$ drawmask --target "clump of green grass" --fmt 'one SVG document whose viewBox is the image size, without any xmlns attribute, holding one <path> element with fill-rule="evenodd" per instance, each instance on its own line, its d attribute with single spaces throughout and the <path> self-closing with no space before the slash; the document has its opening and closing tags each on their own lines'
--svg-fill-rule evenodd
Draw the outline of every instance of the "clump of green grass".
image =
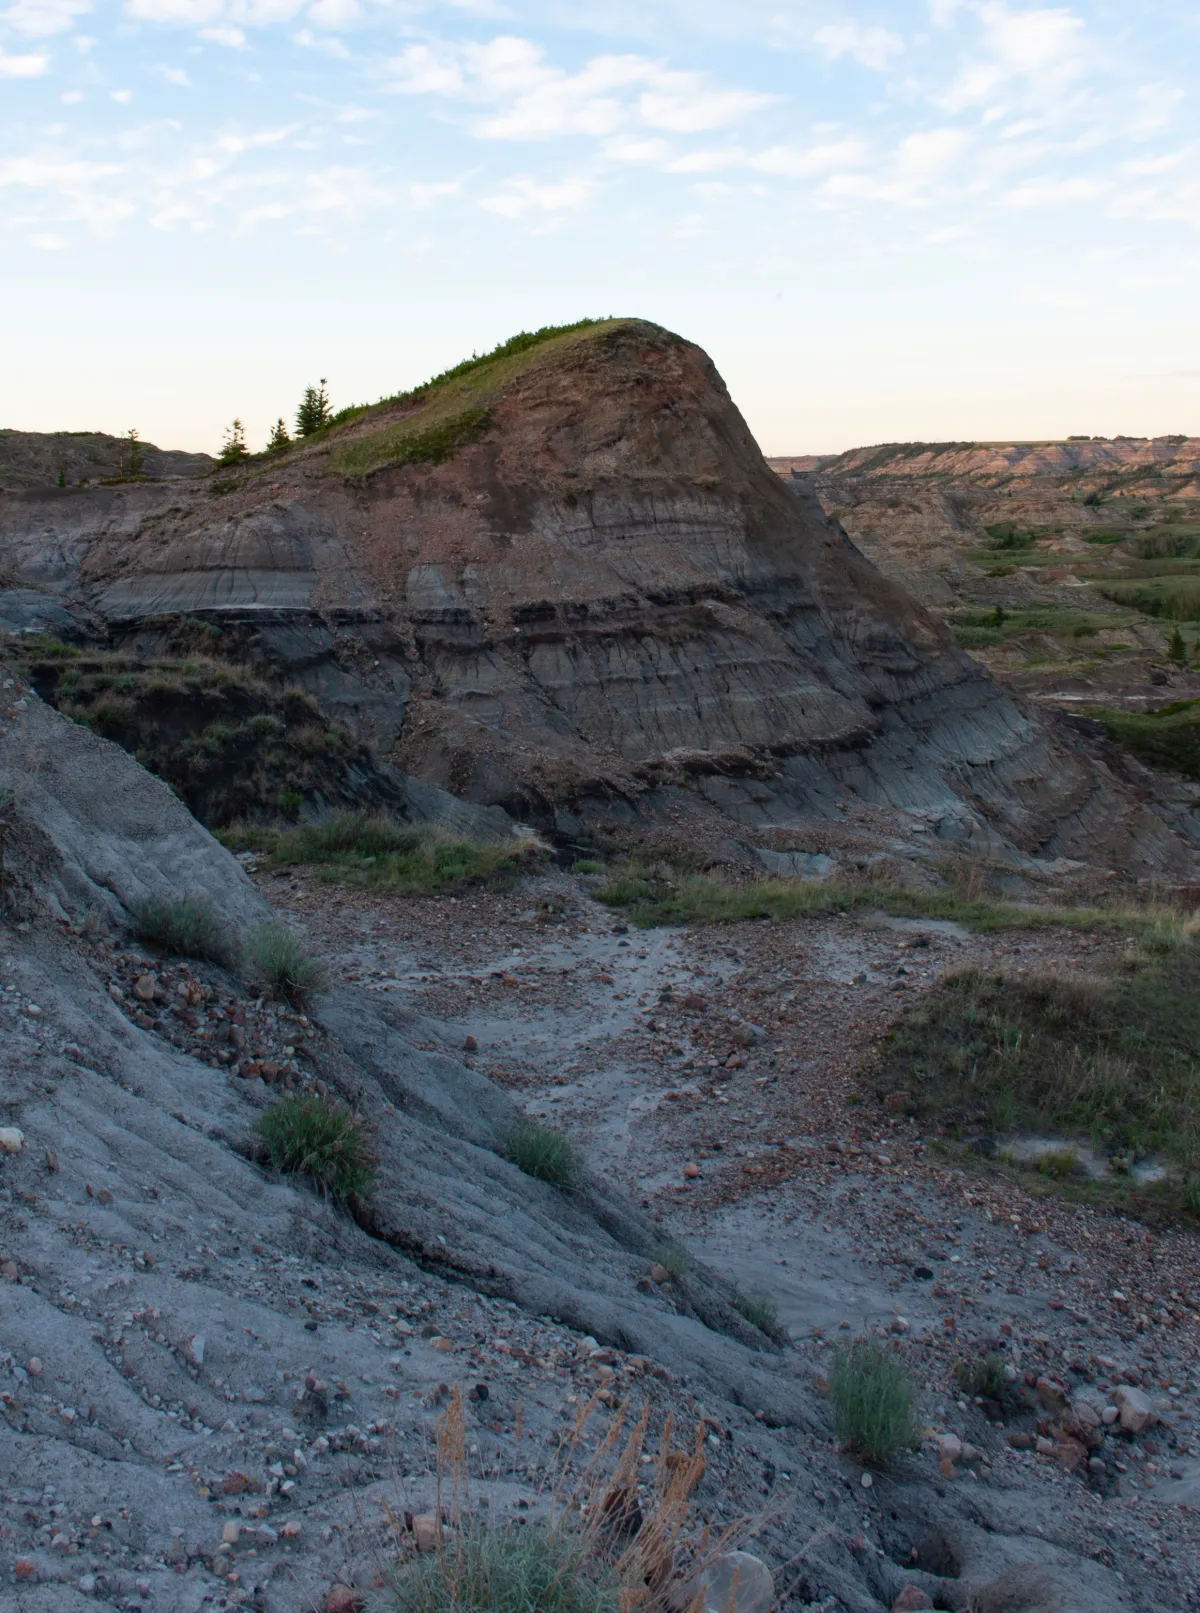
<svg viewBox="0 0 1200 1613">
<path fill-rule="evenodd" d="M 1046 1151 L 1038 1158 L 1037 1167 L 1042 1174 L 1055 1179 L 1061 1179 L 1075 1175 L 1079 1168 L 1079 1157 L 1076 1150 L 1068 1145 Z"/>
<path fill-rule="evenodd" d="M 1002 1406 L 1014 1399 L 1014 1385 L 1005 1372 L 1006 1361 L 1004 1356 L 996 1352 L 989 1352 L 982 1356 L 970 1359 L 962 1358 L 957 1364 L 954 1375 L 957 1386 L 966 1395 L 996 1402 Z"/>
<path fill-rule="evenodd" d="M 918 1444 L 919 1438 L 912 1381 L 902 1365 L 874 1340 L 860 1340 L 836 1351 L 829 1382 L 834 1406 L 836 1432 L 845 1447 L 870 1465 L 884 1467 Z"/>
<path fill-rule="evenodd" d="M 594 875 L 603 872 L 603 864 L 595 859 L 580 859 L 573 865 L 573 871 L 580 875 Z"/>
<path fill-rule="evenodd" d="M 752 1297 L 738 1292 L 734 1301 L 735 1307 L 745 1320 L 769 1337 L 776 1338 L 780 1332 L 777 1307 L 773 1301 L 764 1297 Z"/>
<path fill-rule="evenodd" d="M 1200 700 L 1173 702 L 1157 710 L 1139 713 L 1107 710 L 1094 710 L 1090 714 L 1101 722 L 1112 741 L 1132 751 L 1149 765 L 1177 773 L 1194 780 L 1200 780 Z"/>
<path fill-rule="evenodd" d="M 907 1091 L 917 1118 L 955 1135 L 971 1134 L 983 1124 L 995 1131 L 1023 1130 L 1084 1139 L 1115 1160 L 1160 1154 L 1173 1170 L 1165 1182 L 1142 1187 L 1132 1181 L 1075 1182 L 1074 1174 L 1051 1167 L 1047 1179 L 1064 1191 L 1116 1197 L 1141 1213 L 1176 1214 L 1187 1211 L 1187 1183 L 1200 1175 L 1200 950 L 1185 931 L 1176 946 L 1132 957 L 1115 973 L 1081 978 L 1055 974 L 1012 976 L 969 969 L 947 977 L 895 1025 L 868 1079 L 881 1097 L 895 1090 Z"/>
<path fill-rule="evenodd" d="M 224 921 L 209 901 L 196 895 L 180 898 L 152 897 L 138 905 L 131 914 L 133 931 L 140 938 L 170 954 L 205 959 L 227 966 L 236 959 L 238 948 Z"/>
<path fill-rule="evenodd" d="M 256 1126 L 273 1166 L 279 1171 L 310 1177 L 335 1201 L 370 1193 L 376 1179 L 377 1164 L 354 1117 L 345 1109 L 314 1093 L 303 1097 L 285 1097 L 262 1115 Z"/>
<path fill-rule="evenodd" d="M 326 973 L 324 965 L 306 951 L 298 938 L 278 921 L 268 921 L 254 927 L 246 937 L 244 956 L 245 967 L 251 984 L 268 995 L 298 1008 L 306 1005 L 313 995 L 325 985 Z"/>
<path fill-rule="evenodd" d="M 524 1118 L 508 1130 L 501 1142 L 505 1156 L 525 1174 L 557 1187 L 567 1187 L 578 1176 L 581 1163 L 576 1149 L 562 1133 Z"/>
<path fill-rule="evenodd" d="M 438 1550 L 420 1555 L 406 1565 L 369 1603 L 371 1613 L 554 1613 L 617 1613 L 625 1605 L 620 1571 L 602 1560 L 589 1533 L 556 1521 L 492 1527 L 469 1521 L 460 1529 L 447 1529 Z"/>
<path fill-rule="evenodd" d="M 680 1241 L 669 1239 L 656 1244 L 652 1258 L 654 1263 L 662 1267 L 674 1278 L 678 1279 L 684 1275 L 689 1268 L 691 1260 L 688 1250 Z"/>
<path fill-rule="evenodd" d="M 220 837 L 229 847 L 267 852 L 270 866 L 310 865 L 322 868 L 324 876 L 344 882 L 413 893 L 450 891 L 473 883 L 509 880 L 542 851 L 540 843 L 534 841 L 488 845 L 423 827 L 402 826 L 379 814 L 349 813 L 319 824 L 307 823 L 285 828 L 249 825 L 236 825 Z"/>
</svg>

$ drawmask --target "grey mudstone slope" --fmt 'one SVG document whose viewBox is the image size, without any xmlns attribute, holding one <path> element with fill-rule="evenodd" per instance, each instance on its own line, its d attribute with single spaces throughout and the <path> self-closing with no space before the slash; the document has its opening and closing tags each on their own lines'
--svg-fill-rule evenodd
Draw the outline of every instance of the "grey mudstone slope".
<svg viewBox="0 0 1200 1613">
<path fill-rule="evenodd" d="M 329 997 L 314 1009 L 327 1083 L 358 1107 L 382 1158 L 378 1191 L 356 1219 L 255 1164 L 249 1141 L 267 1091 L 144 1030 L 110 989 L 114 954 L 88 947 L 58 915 L 67 903 L 123 904 L 150 890 L 202 889 L 239 926 L 263 910 L 237 863 L 122 751 L 81 732 L 8 681 L 0 693 L 0 787 L 14 791 L 5 844 L 9 909 L 0 926 L 0 1116 L 23 1133 L 24 1147 L 0 1159 L 0 1523 L 0 1605 L 17 1613 L 76 1613 L 101 1599 L 146 1613 L 193 1613 L 226 1600 L 280 1613 L 318 1606 L 364 1518 L 395 1492 L 375 1465 L 385 1425 L 397 1440 L 429 1437 L 440 1380 L 473 1384 L 471 1352 L 443 1354 L 411 1327 L 393 1338 L 407 1352 L 385 1366 L 389 1312 L 399 1301 L 475 1307 L 479 1317 L 528 1315 L 538 1344 L 524 1359 L 571 1341 L 565 1327 L 652 1358 L 668 1377 L 645 1379 L 658 1404 L 709 1415 L 732 1443 L 793 1478 L 784 1512 L 761 1535 L 778 1562 L 801 1551 L 813 1607 L 882 1613 L 907 1582 L 928 1585 L 944 1607 L 960 1608 L 1004 1573 L 1040 1567 L 1047 1598 L 979 1604 L 1098 1613 L 1167 1613 L 1054 1542 L 1054 1526 L 1017 1493 L 936 1496 L 912 1475 L 879 1482 L 891 1529 L 914 1541 L 915 1569 L 855 1549 L 857 1475 L 837 1476 L 823 1397 L 731 1309 L 729 1289 L 697 1270 L 677 1306 L 640 1288 L 656 1229 L 615 1187 L 590 1181 L 567 1193 L 526 1179 L 497 1152 L 515 1112 L 506 1096 L 452 1058 L 413 1045 L 437 1040 L 437 1027 L 382 1014 L 362 997 Z M 480 1404 L 472 1432 L 499 1467 L 515 1450 L 502 1395 Z M 511 1384 L 543 1442 L 563 1427 L 546 1378 Z M 236 1587 L 218 1550 L 223 1524 L 241 1538 Z M 305 1301 L 320 1289 L 332 1300 L 316 1323 Z M 818 1484 L 839 1489 L 827 1509 L 811 1498 Z M 746 1504 L 708 1489 L 707 1507 Z M 1060 1598 L 1066 1573 L 1077 1601 Z"/>
</svg>

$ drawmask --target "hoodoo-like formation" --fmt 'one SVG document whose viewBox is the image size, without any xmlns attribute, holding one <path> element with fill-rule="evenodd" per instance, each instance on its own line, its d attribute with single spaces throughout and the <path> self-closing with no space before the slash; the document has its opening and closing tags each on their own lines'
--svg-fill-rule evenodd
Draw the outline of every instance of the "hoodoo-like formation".
<svg viewBox="0 0 1200 1613">
<path fill-rule="evenodd" d="M 0 495 L 0 570 L 16 588 L 41 590 L 122 647 L 160 650 L 181 615 L 220 626 L 223 640 L 310 690 L 325 711 L 357 728 L 382 760 L 468 798 L 566 829 L 603 811 L 724 813 L 750 831 L 832 816 L 847 798 L 902 812 L 933 837 L 1046 857 L 1087 854 L 1139 871 L 1182 869 L 1183 849 L 1161 821 L 1076 742 L 1022 709 L 956 647 L 943 625 L 867 562 L 813 500 L 798 499 L 769 469 L 709 358 L 697 347 L 647 322 L 614 321 L 572 330 L 465 366 L 429 387 L 369 410 L 285 455 L 192 481 Z"/>
</svg>

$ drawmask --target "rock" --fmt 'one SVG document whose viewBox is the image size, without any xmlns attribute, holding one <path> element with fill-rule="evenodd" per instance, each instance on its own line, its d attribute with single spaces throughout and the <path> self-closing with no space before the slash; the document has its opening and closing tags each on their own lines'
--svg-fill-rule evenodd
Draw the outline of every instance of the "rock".
<svg viewBox="0 0 1200 1613">
<path fill-rule="evenodd" d="M 1156 1420 L 1155 1412 L 1147 1395 L 1142 1390 L 1129 1386 L 1121 1385 L 1114 1391 L 1113 1398 L 1118 1407 L 1120 1427 L 1125 1432 L 1136 1433 Z"/>
<path fill-rule="evenodd" d="M 891 1613 L 915 1613 L 934 1608 L 934 1603 L 925 1591 L 914 1585 L 910 1585 L 905 1587 L 892 1605 Z"/>
<path fill-rule="evenodd" d="M 1026 1451 L 1034 1448 L 1034 1436 L 1027 1431 L 1017 1430 L 1009 1433 L 1007 1441 L 1011 1448 L 1022 1451 Z"/>
<path fill-rule="evenodd" d="M 121 987 L 115 982 L 110 982 L 107 988 L 108 994 L 113 1002 L 119 1004 L 123 1004 L 125 1000 L 125 994 Z"/>
<path fill-rule="evenodd" d="M 299 1539 L 303 1531 L 303 1525 L 298 1520 L 292 1519 L 284 1523 L 279 1531 L 280 1538 L 290 1541 Z"/>
<path fill-rule="evenodd" d="M 475 1036 L 471 1035 L 467 1035 L 464 1040 L 462 1049 L 466 1052 L 474 1052 L 478 1050 L 478 1042 Z"/>
<path fill-rule="evenodd" d="M 1045 1376 L 1041 1376 L 1036 1381 L 1036 1392 L 1039 1401 L 1046 1410 L 1053 1413 L 1059 1413 L 1065 1409 L 1068 1399 L 1067 1391 L 1063 1385 Z"/>
<path fill-rule="evenodd" d="M 14 1577 L 20 1582 L 31 1582 L 36 1581 L 38 1574 L 36 1561 L 29 1557 L 18 1557 L 14 1565 Z"/>
<path fill-rule="evenodd" d="M 657 1284 L 665 1284 L 671 1280 L 671 1274 L 665 1267 L 658 1263 L 656 1263 L 651 1266 L 649 1275 L 652 1281 Z"/>
<path fill-rule="evenodd" d="M 410 1526 L 417 1549 L 421 1552 L 429 1552 L 437 1549 L 441 1536 L 441 1522 L 436 1512 L 411 1516 Z"/>
<path fill-rule="evenodd" d="M 200 1333 L 192 1336 L 185 1342 L 184 1354 L 192 1365 L 199 1367 L 203 1365 L 206 1346 L 206 1337 Z"/>
<path fill-rule="evenodd" d="M 1116 1423 L 1120 1415 L 1118 1407 L 1111 1405 L 1104 1408 L 1101 1414 L 1101 1421 L 1104 1426 L 1111 1426 Z"/>
<path fill-rule="evenodd" d="M 23 1150 L 25 1143 L 25 1137 L 23 1132 L 20 1128 L 13 1126 L 0 1127 L 0 1150 L 9 1155 L 19 1154 Z"/>
<path fill-rule="evenodd" d="M 222 1493 L 227 1496 L 236 1496 L 245 1492 L 249 1487 L 250 1483 L 249 1476 L 243 1472 L 233 1471 L 227 1473 L 222 1483 Z"/>
<path fill-rule="evenodd" d="M 700 1166 L 692 1161 L 688 1161 L 683 1168 L 683 1176 L 688 1180 L 699 1178 L 701 1174 Z"/>
<path fill-rule="evenodd" d="M 335 1584 L 327 1591 L 324 1601 L 324 1613 L 361 1613 L 364 1606 L 363 1597 L 349 1586 L 342 1584 Z"/>
<path fill-rule="evenodd" d="M 35 1356 L 29 1359 L 26 1364 L 26 1370 L 31 1377 L 36 1378 L 41 1377 L 43 1370 L 43 1362 L 39 1357 Z"/>
<path fill-rule="evenodd" d="M 773 1578 L 765 1563 L 751 1554 L 740 1550 L 718 1555 L 700 1575 L 700 1584 L 703 1590 L 705 1613 L 765 1613 L 774 1605 L 775 1595 Z"/>
<path fill-rule="evenodd" d="M 954 1463 L 962 1457 L 963 1451 L 962 1443 L 958 1436 L 952 1433 L 944 1433 L 938 1436 L 938 1454 L 940 1459 Z"/>
<path fill-rule="evenodd" d="M 1055 1455 L 1060 1465 L 1067 1471 L 1073 1471 L 1083 1466 L 1088 1460 L 1086 1445 L 1075 1439 L 1065 1435 L 1059 1442 Z"/>
<path fill-rule="evenodd" d="M 224 1543 L 230 1545 L 236 1545 L 240 1537 L 240 1526 L 232 1520 L 227 1522 L 222 1526 L 221 1538 Z"/>
<path fill-rule="evenodd" d="M 135 996 L 142 1002 L 152 1002 L 158 994 L 159 987 L 156 975 L 151 972 L 147 972 L 139 976 L 133 988 Z"/>
</svg>

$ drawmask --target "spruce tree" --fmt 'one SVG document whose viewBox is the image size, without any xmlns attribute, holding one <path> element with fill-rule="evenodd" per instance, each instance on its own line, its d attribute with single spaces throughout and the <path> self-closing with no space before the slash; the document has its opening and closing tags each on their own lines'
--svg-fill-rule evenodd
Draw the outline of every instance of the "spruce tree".
<svg viewBox="0 0 1200 1613">
<path fill-rule="evenodd" d="M 131 480 L 141 478 L 144 474 L 144 450 L 136 429 L 130 428 L 125 439 L 126 446 L 121 465 L 122 478 Z"/>
<path fill-rule="evenodd" d="M 249 457 L 249 452 L 246 444 L 244 426 L 236 416 L 230 427 L 226 429 L 225 439 L 218 460 L 221 465 L 235 464 Z"/>
<path fill-rule="evenodd" d="M 1186 665 L 1188 657 L 1186 644 L 1182 637 L 1178 626 L 1174 626 L 1168 647 L 1168 657 L 1171 662 L 1180 665 Z"/>
<path fill-rule="evenodd" d="M 283 417 L 279 417 L 272 429 L 267 445 L 267 451 L 272 453 L 281 451 L 290 446 L 292 440 Z"/>
<path fill-rule="evenodd" d="M 322 429 L 329 421 L 332 415 L 326 389 L 326 378 L 320 378 L 319 388 L 308 387 L 297 412 L 296 425 L 298 434 L 303 437 L 308 437 Z"/>
</svg>

